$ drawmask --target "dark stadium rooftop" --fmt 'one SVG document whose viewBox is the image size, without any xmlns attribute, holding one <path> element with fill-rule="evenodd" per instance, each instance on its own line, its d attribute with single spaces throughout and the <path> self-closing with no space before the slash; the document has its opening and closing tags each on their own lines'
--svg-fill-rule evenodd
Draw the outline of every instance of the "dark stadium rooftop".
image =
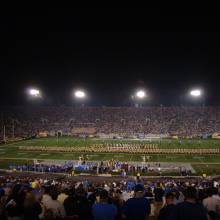
<svg viewBox="0 0 220 220">
<path fill-rule="evenodd" d="M 34 103 L 38 105 L 72 105 L 74 101 L 70 95 L 73 89 L 78 87 L 88 90 L 89 97 L 85 104 L 89 105 L 124 106 L 132 105 L 131 95 L 135 88 L 145 88 L 149 93 L 150 98 L 146 101 L 146 105 L 191 105 L 195 104 L 220 105 L 219 92 L 220 52 L 220 32 L 214 25 L 220 18 L 213 16 L 185 16 L 180 14 L 167 16 L 159 9 L 99 9 L 62 9 L 48 8 L 41 12 L 33 13 L 28 15 L 22 12 L 1 14 L 0 25 L 1 42 L 0 53 L 0 71 L 1 75 L 0 86 L 1 105 L 29 105 L 30 101 L 26 99 L 25 88 L 35 86 L 41 89 L 43 94 L 43 99 Z M 194 103 L 185 97 L 188 89 L 197 86 L 205 90 L 201 100 Z"/>
</svg>

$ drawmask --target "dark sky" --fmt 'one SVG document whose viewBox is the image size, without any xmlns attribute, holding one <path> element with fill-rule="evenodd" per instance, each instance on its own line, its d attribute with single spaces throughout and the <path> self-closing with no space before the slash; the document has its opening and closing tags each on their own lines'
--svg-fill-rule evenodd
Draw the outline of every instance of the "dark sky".
<svg viewBox="0 0 220 220">
<path fill-rule="evenodd" d="M 48 105 L 59 104 L 65 104 L 70 105 L 73 101 L 70 94 L 75 87 L 85 88 L 89 94 L 89 98 L 86 102 L 90 105 L 110 105 L 114 106 L 129 105 L 131 101 L 130 97 L 135 88 L 145 87 L 151 97 L 146 101 L 146 105 L 169 105 L 192 104 L 186 97 L 187 90 L 192 87 L 197 86 L 204 88 L 205 95 L 202 104 L 220 105 L 220 88 L 219 84 L 220 74 L 220 38 L 219 25 L 214 25 L 220 19 L 214 16 L 196 15 L 187 16 L 183 14 L 169 15 L 158 9 L 82 9 L 60 9 L 48 8 L 41 12 L 25 14 L 8 13 L 1 15 L 0 26 L 1 41 L 0 56 L 0 71 L 1 75 L 0 88 L 1 105 L 34 104 L 26 99 L 25 89 L 29 86 L 39 87 L 43 93 L 43 99 L 38 104 Z"/>
</svg>

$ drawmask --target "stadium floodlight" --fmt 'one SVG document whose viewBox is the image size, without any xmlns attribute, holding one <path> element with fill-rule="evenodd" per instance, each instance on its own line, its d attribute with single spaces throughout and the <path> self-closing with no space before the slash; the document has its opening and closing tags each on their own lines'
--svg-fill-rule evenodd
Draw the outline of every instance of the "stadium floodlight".
<svg viewBox="0 0 220 220">
<path fill-rule="evenodd" d="M 82 99 L 86 97 L 86 96 L 85 92 L 81 90 L 77 90 L 77 92 L 76 90 L 74 94 L 76 98 Z"/>
<path fill-rule="evenodd" d="M 139 90 L 136 92 L 136 96 L 138 99 L 142 99 L 146 97 L 146 92 L 143 90 Z"/>
<path fill-rule="evenodd" d="M 193 97 L 200 97 L 202 93 L 200 89 L 194 89 L 190 91 L 190 95 Z"/>
<path fill-rule="evenodd" d="M 34 88 L 30 88 L 32 89 L 29 89 L 29 95 L 32 97 L 40 97 L 40 90 Z"/>
</svg>

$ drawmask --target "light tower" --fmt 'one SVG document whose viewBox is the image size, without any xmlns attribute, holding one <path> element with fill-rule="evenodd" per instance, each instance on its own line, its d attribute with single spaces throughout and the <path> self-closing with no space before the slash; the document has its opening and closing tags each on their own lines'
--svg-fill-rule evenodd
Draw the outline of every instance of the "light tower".
<svg viewBox="0 0 220 220">
<path fill-rule="evenodd" d="M 136 93 L 136 98 L 140 100 L 144 99 L 146 96 L 146 92 L 143 90 L 138 90 Z"/>
<path fill-rule="evenodd" d="M 33 88 L 29 89 L 29 95 L 33 97 L 40 97 L 41 95 L 40 90 L 38 89 Z"/>
<path fill-rule="evenodd" d="M 81 104 L 79 105 L 84 106 L 84 103 L 88 96 L 84 90 L 80 89 L 76 90 L 74 92 L 74 98 L 76 102 L 75 102 L 77 105 Z"/>
<path fill-rule="evenodd" d="M 80 99 L 85 99 L 86 97 L 86 95 L 84 91 L 82 90 L 76 90 L 74 93 L 75 98 Z"/>
<path fill-rule="evenodd" d="M 190 96 L 194 98 L 198 98 L 201 97 L 202 93 L 201 89 L 192 89 L 190 92 Z"/>
<path fill-rule="evenodd" d="M 140 107 L 146 99 L 147 97 L 146 91 L 143 89 L 138 89 L 140 90 L 136 90 L 136 91 L 132 97 L 132 98 L 134 101 L 136 107 Z"/>
<path fill-rule="evenodd" d="M 26 91 L 27 94 L 29 98 L 33 99 L 37 99 L 42 98 L 42 91 L 41 93 L 40 89 L 31 87 L 32 88 L 28 88 Z"/>
</svg>

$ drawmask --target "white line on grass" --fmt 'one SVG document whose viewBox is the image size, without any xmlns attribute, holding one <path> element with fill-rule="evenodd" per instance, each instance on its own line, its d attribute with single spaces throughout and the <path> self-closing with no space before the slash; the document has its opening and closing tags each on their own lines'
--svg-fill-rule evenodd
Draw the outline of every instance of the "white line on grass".
<svg viewBox="0 0 220 220">
<path fill-rule="evenodd" d="M 0 144 L 0 148 L 3 148 L 8 146 L 17 145 L 18 144 L 18 142 L 14 142 L 16 143 L 12 143 L 1 145 Z M 23 143 L 27 143 L 25 140 L 24 141 L 20 141 L 19 140 L 19 144 L 23 145 L 21 144 Z M 14 146 L 16 147 L 18 146 Z"/>
<path fill-rule="evenodd" d="M 115 155 L 112 157 L 119 158 L 123 158 L 125 156 L 121 155 Z"/>
<path fill-rule="evenodd" d="M 200 156 L 199 156 L 195 156 L 192 158 L 196 159 L 200 159 L 200 160 L 205 158 Z"/>
</svg>

